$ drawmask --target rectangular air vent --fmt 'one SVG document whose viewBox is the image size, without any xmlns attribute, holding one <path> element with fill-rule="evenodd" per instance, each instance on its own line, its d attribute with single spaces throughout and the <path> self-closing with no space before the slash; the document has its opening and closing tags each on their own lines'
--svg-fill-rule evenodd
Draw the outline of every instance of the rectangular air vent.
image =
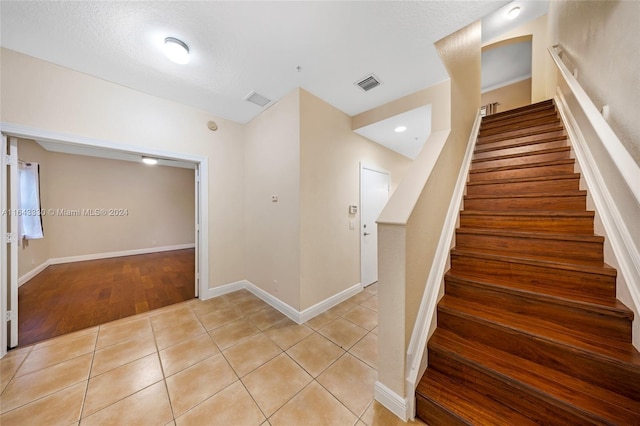
<svg viewBox="0 0 640 426">
<path fill-rule="evenodd" d="M 358 86 L 365 92 L 370 90 L 380 85 L 382 83 L 381 82 L 374 74 L 370 74 L 370 75 L 366 77 L 355 83 Z"/>
<path fill-rule="evenodd" d="M 264 107 L 269 104 L 271 100 L 259 94 L 254 91 L 252 91 L 243 99 L 245 100 L 253 103 L 260 106 L 260 107 Z"/>
</svg>

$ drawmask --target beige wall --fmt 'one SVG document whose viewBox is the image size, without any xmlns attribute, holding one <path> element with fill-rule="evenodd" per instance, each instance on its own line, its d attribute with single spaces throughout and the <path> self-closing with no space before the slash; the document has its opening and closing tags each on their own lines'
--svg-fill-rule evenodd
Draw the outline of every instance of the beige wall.
<svg viewBox="0 0 640 426">
<path fill-rule="evenodd" d="M 496 112 L 501 112 L 531 104 L 531 87 L 532 81 L 530 78 L 516 83 L 483 93 L 481 96 L 481 105 L 486 105 L 490 103 L 497 102 L 499 103 Z"/>
<path fill-rule="evenodd" d="M 245 161 L 244 168 L 246 170 L 245 181 L 246 188 L 244 210 L 246 277 L 249 281 L 296 309 L 300 309 L 300 103 L 299 92 L 297 88 L 246 125 Z M 275 194 L 278 198 L 277 203 L 271 200 Z"/>
<path fill-rule="evenodd" d="M 637 35 L 637 28 L 640 21 L 640 1 L 558 1 L 550 2 L 549 17 L 549 45 L 559 44 L 563 51 L 563 59 L 571 71 L 578 69 L 578 81 L 598 108 L 607 105 L 611 106 L 609 123 L 636 162 L 640 165 L 640 101 L 640 46 Z"/>
<path fill-rule="evenodd" d="M 244 183 L 244 131 L 243 126 L 196 109 L 149 95 L 6 49 L 0 49 L 1 90 L 0 97 L 0 121 L 71 135 L 95 138 L 130 148 L 149 149 L 201 156 L 208 158 L 209 174 L 209 228 L 209 286 L 213 287 L 244 279 L 243 227 Z M 205 123 L 214 119 L 219 126 L 218 132 L 211 132 Z"/>
<path fill-rule="evenodd" d="M 304 90 L 300 90 L 301 171 L 300 184 L 301 214 L 300 218 L 301 240 L 300 246 L 301 264 L 300 277 L 301 299 L 301 310 L 308 308 L 360 282 L 360 236 L 358 223 L 359 215 L 350 215 L 347 210 L 350 204 L 359 205 L 360 192 L 359 177 L 361 163 L 390 171 L 392 190 L 402 178 L 411 160 L 380 145 L 358 135 L 351 130 L 351 117 Z M 349 221 L 356 221 L 355 229 L 349 230 Z"/>
<path fill-rule="evenodd" d="M 19 140 L 18 150 L 21 160 L 40 162 L 41 184 L 41 207 L 49 212 L 43 217 L 44 239 L 23 242 L 19 258 L 19 276 L 23 275 L 48 260 L 67 257 L 188 244 L 194 244 L 195 209 L 194 186 L 194 170 L 162 166 L 149 166 L 139 163 L 50 152 L 46 151 L 33 141 Z M 127 209 L 127 214 L 123 216 L 77 216 L 65 215 L 59 210 L 99 209 Z"/>
<path fill-rule="evenodd" d="M 488 47 L 493 44 L 498 43 L 525 36 L 531 36 L 532 44 L 532 60 L 531 103 L 539 102 L 553 97 L 553 93 L 549 93 L 547 80 L 548 72 L 548 68 L 551 62 L 547 49 L 549 45 L 547 34 L 547 15 L 544 15 L 534 20 L 526 23 L 512 30 L 484 43 L 483 46 Z"/>
</svg>

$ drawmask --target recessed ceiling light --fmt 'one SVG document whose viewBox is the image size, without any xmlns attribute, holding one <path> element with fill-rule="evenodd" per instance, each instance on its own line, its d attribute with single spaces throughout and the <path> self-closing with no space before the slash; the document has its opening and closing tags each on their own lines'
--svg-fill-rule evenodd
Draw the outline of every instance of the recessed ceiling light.
<svg viewBox="0 0 640 426">
<path fill-rule="evenodd" d="M 158 163 L 158 160 L 154 158 L 148 157 L 142 157 L 142 162 L 149 165 L 154 165 Z"/>
<path fill-rule="evenodd" d="M 395 132 L 399 133 L 403 132 L 407 130 L 407 127 L 405 126 L 399 126 L 394 129 Z"/>
<path fill-rule="evenodd" d="M 514 7 L 508 11 L 507 16 L 508 19 L 514 19 L 519 15 L 521 10 L 520 7 Z"/>
<path fill-rule="evenodd" d="M 189 48 L 185 43 L 178 39 L 171 37 L 167 37 L 164 41 L 164 50 L 167 57 L 174 62 L 180 64 L 187 64 L 189 61 Z"/>
</svg>

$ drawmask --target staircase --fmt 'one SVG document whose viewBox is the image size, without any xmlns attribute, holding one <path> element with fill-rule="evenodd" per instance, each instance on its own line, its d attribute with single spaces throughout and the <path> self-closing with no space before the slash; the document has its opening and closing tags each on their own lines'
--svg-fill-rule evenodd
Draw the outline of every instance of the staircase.
<svg viewBox="0 0 640 426">
<path fill-rule="evenodd" d="M 594 234 L 594 212 L 586 210 L 586 192 L 579 189 L 579 174 L 575 173 L 567 137 L 552 100 L 482 118 L 454 248 L 451 252 L 451 268 L 445 275 L 445 293 L 437 308 L 437 328 L 428 343 L 429 365 L 416 390 L 417 416 L 430 425 L 568 425 L 603 424 L 640 425 L 640 354 L 631 345 L 631 324 L 634 314 L 615 298 L 616 271 L 603 262 L 603 238 Z"/>
</svg>

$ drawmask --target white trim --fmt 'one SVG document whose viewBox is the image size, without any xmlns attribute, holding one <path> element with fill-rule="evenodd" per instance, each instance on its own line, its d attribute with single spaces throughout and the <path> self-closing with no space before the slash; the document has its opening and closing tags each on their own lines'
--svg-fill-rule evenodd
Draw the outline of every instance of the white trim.
<svg viewBox="0 0 640 426">
<path fill-rule="evenodd" d="M 631 190 L 635 197 L 637 202 L 640 203 L 640 169 L 631 156 L 607 122 L 600 113 L 587 94 L 574 76 L 569 71 L 552 46 L 548 50 L 560 73 L 570 89 L 599 138 L 618 168 L 625 181 Z"/>
<path fill-rule="evenodd" d="M 236 282 L 208 289 L 203 300 L 220 296 L 232 292 L 243 289 L 249 291 L 271 306 L 278 310 L 296 323 L 301 324 L 309 320 L 362 291 L 364 287 L 359 283 L 354 285 L 306 309 L 301 312 L 255 285 L 247 280 L 242 280 Z"/>
<path fill-rule="evenodd" d="M 187 244 L 139 249 L 128 250 L 113 252 L 98 253 L 92 254 L 54 258 L 49 259 L 49 264 L 52 265 L 93 260 L 110 258 L 136 255 L 143 254 L 148 254 L 158 252 L 187 249 L 196 247 L 194 243 Z"/>
<path fill-rule="evenodd" d="M 519 82 L 528 79 L 532 78 L 532 74 L 528 72 L 528 74 L 520 76 L 510 80 L 496 84 L 493 85 L 486 88 L 482 88 L 481 90 L 481 94 L 485 94 L 485 93 L 505 87 Z"/>
<path fill-rule="evenodd" d="M 3 320 L 6 318 L 8 289 L 8 265 L 7 261 L 8 255 L 8 245 L 2 242 L 8 230 L 8 216 L 0 216 L 0 315 L 0 359 L 7 353 L 7 323 Z M 8 179 L 7 174 L 7 154 L 8 138 L 3 134 L 1 135 L 0 150 L 0 210 L 4 211 L 8 208 L 7 201 L 8 190 L 6 192 Z"/>
<path fill-rule="evenodd" d="M 640 311 L 640 289 L 638 285 L 640 281 L 640 254 L 631 237 L 625 222 L 607 188 L 605 180 L 599 170 L 597 161 L 592 154 L 574 116 L 570 110 L 563 94 L 559 89 L 555 99 L 560 114 L 563 120 L 577 160 L 579 164 L 586 184 L 605 231 L 607 240 L 613 251 L 618 264 L 617 269 L 624 276 L 624 281 L 636 308 L 636 312 Z M 637 318 L 634 322 L 634 328 L 639 326 Z M 638 346 L 640 342 L 634 341 L 634 345 Z"/>
<path fill-rule="evenodd" d="M 361 283 L 358 283 L 310 307 L 300 312 L 299 315 L 300 320 L 299 323 L 303 323 L 309 320 L 357 294 L 363 291 L 363 287 Z"/>
<path fill-rule="evenodd" d="M 403 398 L 380 382 L 376 380 L 375 387 L 375 399 L 390 411 L 405 422 L 409 419 L 413 417 L 413 413 L 409 413 L 408 402 L 408 398 Z"/>
<path fill-rule="evenodd" d="M 427 365 L 424 354 L 431 324 L 435 321 L 436 309 L 441 288 L 443 284 L 445 270 L 449 262 L 450 249 L 454 244 L 454 234 L 460 211 L 474 149 L 481 121 L 480 111 L 479 109 L 472 128 L 466 150 L 442 229 L 420 306 L 407 351 L 406 392 L 411 412 L 413 412 L 415 400 L 415 389 L 419 379 L 423 375 Z"/>
<path fill-rule="evenodd" d="M 39 265 L 34 268 L 18 278 L 18 284 L 19 288 L 21 286 L 30 280 L 41 272 L 49 266 L 50 266 L 50 260 L 46 260 L 46 261 Z"/>
</svg>

